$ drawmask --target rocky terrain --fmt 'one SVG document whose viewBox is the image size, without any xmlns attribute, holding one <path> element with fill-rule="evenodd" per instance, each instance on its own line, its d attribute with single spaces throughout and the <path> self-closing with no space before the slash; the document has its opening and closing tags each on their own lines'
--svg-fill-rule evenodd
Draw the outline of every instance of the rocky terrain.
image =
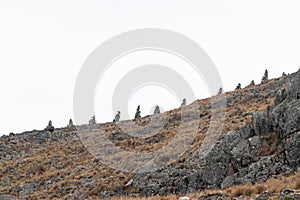
<svg viewBox="0 0 300 200">
<path fill-rule="evenodd" d="M 225 191 L 229 193 L 216 193 L 204 196 L 198 199 L 233 199 L 232 193 L 228 192 L 238 186 L 244 187 L 239 194 L 233 196 L 244 199 L 246 188 L 275 179 L 287 180 L 279 177 L 294 177 L 289 179 L 292 184 L 282 181 L 279 195 L 281 199 L 298 199 L 300 187 L 300 70 L 298 72 L 270 80 L 264 77 L 262 83 L 258 85 L 251 84 L 243 89 L 239 86 L 235 91 L 216 95 L 210 98 L 196 101 L 189 105 L 183 106 L 186 114 L 184 119 L 180 108 L 163 113 L 157 114 L 158 118 L 165 118 L 166 122 L 161 130 L 155 135 L 151 135 L 151 131 L 155 129 L 154 125 L 150 123 L 151 116 L 146 116 L 134 122 L 130 120 L 117 123 L 94 124 L 54 129 L 36 130 L 19 134 L 12 134 L 0 137 L 0 199 L 66 199 L 109 198 L 122 196 L 139 198 L 143 197 L 175 195 L 196 194 L 202 191 Z M 134 173 L 110 168 L 92 155 L 98 154 L 97 149 L 88 149 L 85 145 L 95 143 L 99 134 L 105 134 L 115 146 L 128 151 L 147 153 L 157 151 L 170 143 L 178 132 L 190 133 L 195 125 L 197 129 L 195 137 L 186 148 L 184 153 L 177 157 L 170 160 L 168 156 L 162 157 L 162 162 L 167 162 L 166 166 L 150 172 Z M 119 125 L 128 125 L 130 132 L 150 133 L 150 137 L 134 137 L 123 132 Z M 267 191 L 267 187 L 262 187 L 253 198 L 260 199 L 267 199 L 273 196 L 272 191 Z M 215 141 L 211 151 L 202 151 L 211 147 L 206 141 Z M 178 144 L 184 143 L 188 138 L 181 137 Z M 181 120 L 187 120 L 186 126 L 181 127 Z M 90 137 L 83 142 L 85 136 Z M 131 125 L 137 123 L 138 127 Z M 206 138 L 216 137 L 210 140 Z M 284 188 L 291 186 L 295 188 Z M 221 133 L 215 136 L 217 132 Z"/>
</svg>

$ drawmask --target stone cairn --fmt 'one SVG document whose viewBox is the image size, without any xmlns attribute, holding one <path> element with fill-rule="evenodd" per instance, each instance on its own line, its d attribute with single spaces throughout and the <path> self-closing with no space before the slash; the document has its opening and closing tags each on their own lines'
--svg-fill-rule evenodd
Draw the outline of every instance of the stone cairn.
<svg viewBox="0 0 300 200">
<path fill-rule="evenodd" d="M 268 80 L 268 71 L 266 68 L 263 78 L 262 76 L 262 81 L 261 82 L 262 84 L 267 82 Z"/>
<path fill-rule="evenodd" d="M 218 96 L 219 95 L 223 93 L 223 89 L 224 88 L 220 87 L 218 92 Z"/>
<path fill-rule="evenodd" d="M 54 130 L 54 125 L 53 127 L 51 119 L 48 123 L 48 125 L 45 129 L 46 131 L 53 132 Z"/>
<path fill-rule="evenodd" d="M 159 114 L 160 114 L 160 109 L 158 105 L 157 104 L 154 111 L 154 115 Z"/>
<path fill-rule="evenodd" d="M 239 83 L 236 88 L 235 90 L 239 90 L 243 88 L 241 88 L 241 83 Z"/>
<path fill-rule="evenodd" d="M 92 125 L 96 124 L 96 120 L 95 115 L 93 116 L 92 117 L 89 121 L 89 124 Z"/>
<path fill-rule="evenodd" d="M 186 100 L 185 97 L 182 101 L 182 102 L 181 106 L 185 106 L 186 104 Z"/>
<path fill-rule="evenodd" d="M 141 117 L 140 105 L 138 105 L 135 115 L 134 120 L 140 119 Z"/>
<path fill-rule="evenodd" d="M 113 122 L 119 122 L 120 118 L 120 116 L 121 112 L 119 111 L 117 111 L 117 114 L 116 114 L 114 119 Z"/>
<path fill-rule="evenodd" d="M 254 86 L 255 84 L 254 80 L 252 80 L 250 84 L 250 86 Z"/>
<path fill-rule="evenodd" d="M 74 124 L 72 118 L 71 120 L 70 118 L 69 123 L 67 127 L 69 130 L 76 130 L 76 128 Z"/>
</svg>

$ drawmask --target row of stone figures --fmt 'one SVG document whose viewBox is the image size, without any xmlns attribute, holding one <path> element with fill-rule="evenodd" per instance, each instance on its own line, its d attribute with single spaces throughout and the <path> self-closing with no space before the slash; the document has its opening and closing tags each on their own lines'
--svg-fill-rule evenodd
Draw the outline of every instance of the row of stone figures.
<svg viewBox="0 0 300 200">
<path fill-rule="evenodd" d="M 140 105 L 138 105 L 135 115 L 134 120 L 137 120 L 141 118 L 141 116 Z M 268 70 L 266 69 L 264 74 L 262 78 L 261 84 L 266 83 L 268 80 Z M 52 121 L 50 120 L 47 127 L 44 129 L 51 132 L 55 131 L 54 130 L 54 126 L 52 125 Z M 76 130 L 76 128 L 74 124 L 73 123 L 72 119 L 70 119 L 67 128 L 71 130 Z M 114 122 L 119 122 L 121 113 L 120 111 L 117 111 L 117 113 L 114 118 L 113 121 Z M 160 109 L 158 105 L 156 105 L 154 111 L 153 115 L 160 114 Z M 91 125 L 96 124 L 96 119 L 94 115 L 89 121 L 90 126 Z M 239 90 L 242 89 L 241 84 L 239 83 L 236 88 L 235 90 Z M 182 106 L 186 106 L 186 99 L 183 99 L 181 105 Z M 222 94 L 223 92 L 223 88 L 221 87 L 218 92 L 218 94 Z M 250 84 L 250 86 L 254 86 L 255 84 L 254 80 L 252 80 Z M 287 75 L 283 72 L 282 76 L 286 76 Z"/>
<path fill-rule="evenodd" d="M 266 69 L 262 78 L 261 83 L 262 84 L 266 83 L 269 79 L 268 78 L 268 70 Z M 241 83 L 239 83 L 235 89 L 235 90 L 239 90 L 242 89 Z M 223 88 L 221 87 L 218 92 L 218 94 L 222 94 L 223 92 Z M 249 85 L 250 86 L 254 86 L 255 84 L 254 80 L 253 79 Z M 282 76 L 286 76 L 287 75 L 283 72 Z"/>
<path fill-rule="evenodd" d="M 137 107 L 135 115 L 134 120 L 139 120 L 141 118 L 141 114 L 140 105 L 137 106 L 139 107 Z M 120 121 L 120 117 L 121 113 L 120 111 L 117 111 L 117 113 L 114 118 L 113 121 L 114 122 L 118 122 Z M 156 104 L 153 114 L 155 114 L 153 115 L 160 114 L 160 107 L 157 105 Z M 90 120 L 89 123 L 89 124 L 93 125 L 91 124 L 96 124 L 96 120 L 94 115 Z M 185 106 L 186 104 L 186 99 L 183 99 L 182 102 L 181 106 Z"/>
<path fill-rule="evenodd" d="M 72 118 L 71 120 L 70 118 L 69 123 L 67 126 L 68 129 L 72 131 L 75 131 L 76 130 L 76 126 L 74 124 Z M 48 122 L 48 124 L 45 129 L 46 131 L 53 132 L 55 128 L 54 127 L 51 120 Z"/>
<path fill-rule="evenodd" d="M 268 80 L 268 70 L 266 69 L 262 78 L 261 83 L 262 84 L 266 83 Z M 239 83 L 236 88 L 235 90 L 239 90 L 242 89 L 241 84 Z M 254 80 L 253 79 L 249 85 L 251 86 L 254 86 L 255 84 Z"/>
</svg>

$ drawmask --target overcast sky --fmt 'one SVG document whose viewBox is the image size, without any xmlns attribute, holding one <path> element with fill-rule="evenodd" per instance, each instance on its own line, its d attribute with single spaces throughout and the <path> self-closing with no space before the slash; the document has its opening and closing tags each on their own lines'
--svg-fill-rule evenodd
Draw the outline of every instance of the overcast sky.
<svg viewBox="0 0 300 200">
<path fill-rule="evenodd" d="M 215 64 L 220 74 L 226 91 L 233 90 L 240 81 L 243 87 L 249 84 L 253 78 L 258 84 L 261 79 L 265 69 L 269 70 L 269 77 L 279 77 L 283 71 L 290 73 L 297 71 L 300 65 L 300 1 L 296 0 L 253 0 L 249 1 L 235 0 L 190 0 L 186 1 L 172 0 L 111 0 L 107 1 L 95 0 L 53 0 L 49 1 L 33 0 L 0 0 L 0 86 L 1 90 L 0 111 L 0 135 L 44 128 L 50 118 L 56 127 L 61 127 L 66 125 L 69 119 L 73 117 L 73 94 L 75 81 L 82 64 L 91 52 L 104 41 L 123 32 L 141 28 L 160 28 L 172 30 L 185 35 L 199 44 L 207 53 Z M 147 95 L 154 95 L 152 91 L 159 91 L 161 97 L 156 99 L 162 107 L 166 110 L 176 107 L 179 101 L 161 88 L 148 87 L 136 93 L 130 102 L 129 108 L 132 115 L 137 104 L 145 105 L 142 114 L 148 114 L 151 105 L 147 100 Z M 154 60 L 158 64 L 163 60 L 162 55 L 146 54 L 120 60 L 119 65 L 126 64 L 132 66 L 137 64 L 148 64 Z M 112 117 L 111 108 L 101 110 L 99 105 L 95 105 L 98 121 L 111 121 Z M 204 88 L 202 92 L 196 92 L 198 98 L 206 97 L 209 93 Z M 171 58 L 165 55 L 165 59 L 170 64 L 176 62 Z M 174 64 L 175 69 L 183 66 L 179 61 Z M 104 93 L 95 95 L 97 100 L 102 97 Z M 111 80 L 115 75 L 110 75 Z"/>
</svg>

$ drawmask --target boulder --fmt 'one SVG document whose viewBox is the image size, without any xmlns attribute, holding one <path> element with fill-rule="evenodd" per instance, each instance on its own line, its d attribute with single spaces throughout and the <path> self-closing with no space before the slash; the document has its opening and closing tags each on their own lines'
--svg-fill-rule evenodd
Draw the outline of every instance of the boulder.
<svg viewBox="0 0 300 200">
<path fill-rule="evenodd" d="M 275 95 L 275 99 L 274 101 L 275 105 L 279 105 L 281 103 L 287 98 L 288 94 L 286 89 L 284 88 L 278 91 L 278 93 L 277 91 Z"/>
<path fill-rule="evenodd" d="M 252 115 L 253 119 L 253 124 L 254 130 L 257 135 L 262 135 L 270 132 L 270 124 L 267 115 L 267 113 L 262 111 L 262 112 L 253 113 Z"/>
<path fill-rule="evenodd" d="M 300 100 L 293 100 L 289 102 L 285 101 L 283 102 L 272 110 L 271 114 L 272 118 L 273 129 L 277 131 L 277 132 L 281 138 L 284 138 L 291 134 L 300 130 Z"/>
<path fill-rule="evenodd" d="M 288 164 L 291 168 L 295 169 L 299 167 L 300 167 L 300 132 L 294 134 L 291 139 L 289 139 L 287 143 L 286 156 Z"/>
<path fill-rule="evenodd" d="M 298 193 L 295 191 L 290 189 L 287 189 L 283 190 L 280 194 L 279 200 L 299 200 L 300 198 L 300 193 Z"/>
<path fill-rule="evenodd" d="M 252 127 L 250 126 L 244 126 L 241 130 L 241 134 L 242 138 L 247 139 L 254 136 L 254 131 Z"/>
</svg>

